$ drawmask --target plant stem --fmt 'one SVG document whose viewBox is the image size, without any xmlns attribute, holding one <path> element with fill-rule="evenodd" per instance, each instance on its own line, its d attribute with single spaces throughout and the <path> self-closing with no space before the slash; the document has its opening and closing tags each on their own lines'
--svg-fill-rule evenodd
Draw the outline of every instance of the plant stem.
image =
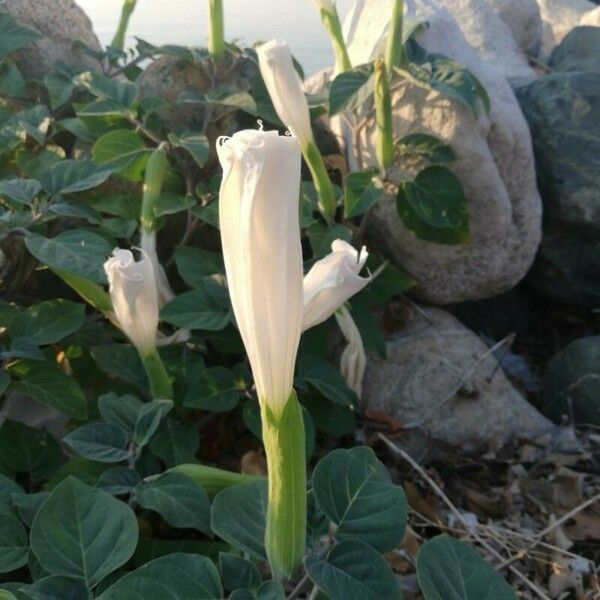
<svg viewBox="0 0 600 600">
<path fill-rule="evenodd" d="M 319 209 L 328 222 L 334 218 L 336 209 L 336 196 L 324 162 L 323 158 L 314 141 L 311 141 L 302 148 L 302 153 L 311 173 L 318 197 Z"/>
<path fill-rule="evenodd" d="M 146 165 L 141 214 L 141 227 L 144 232 L 151 232 L 156 230 L 156 210 L 168 166 L 167 158 L 165 150 L 160 146 L 151 153 Z"/>
<path fill-rule="evenodd" d="M 268 469 L 268 502 L 265 544 L 267 555 L 273 576 L 278 579 L 289 579 L 301 562 L 304 554 L 306 542 L 306 520 L 307 502 L 306 479 L 305 435 L 302 409 L 293 391 L 280 416 L 275 415 L 265 402 L 261 400 L 262 431 Z"/>
<path fill-rule="evenodd" d="M 374 93 L 376 125 L 376 154 L 384 180 L 387 169 L 392 165 L 394 157 L 392 114 L 391 96 L 389 86 L 388 77 L 384 61 L 378 58 L 375 62 L 375 86 Z"/>
<path fill-rule="evenodd" d="M 224 32 L 224 20 L 222 0 L 207 0 L 208 4 L 209 27 L 208 36 L 208 49 L 213 58 L 218 59 L 223 55 L 225 49 Z"/>
<path fill-rule="evenodd" d="M 137 0 L 124 0 L 119 24 L 111 45 L 114 48 L 120 51 L 124 50 L 126 32 L 128 27 L 130 18 L 133 13 L 134 12 Z"/>
<path fill-rule="evenodd" d="M 347 47 L 345 42 L 339 17 L 335 4 L 332 5 L 333 10 L 327 8 L 325 5 L 320 7 L 320 14 L 323 24 L 329 35 L 334 52 L 336 63 L 336 72 L 339 73 L 350 71 L 352 70 L 352 65 L 348 54 Z"/>
<path fill-rule="evenodd" d="M 144 353 L 139 353 L 146 371 L 150 384 L 151 393 L 154 399 L 173 399 L 173 391 L 171 381 L 163 362 L 159 355 L 155 347 L 154 349 Z"/>
<path fill-rule="evenodd" d="M 393 0 L 392 15 L 390 26 L 390 30 L 388 35 L 385 59 L 388 75 L 391 76 L 394 67 L 401 66 L 404 60 L 403 35 L 403 18 L 404 0 Z"/>
</svg>

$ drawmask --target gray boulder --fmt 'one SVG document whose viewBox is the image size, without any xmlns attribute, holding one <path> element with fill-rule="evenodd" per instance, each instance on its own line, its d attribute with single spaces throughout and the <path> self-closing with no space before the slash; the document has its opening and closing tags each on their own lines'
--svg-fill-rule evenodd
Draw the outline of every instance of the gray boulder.
<svg viewBox="0 0 600 600">
<path fill-rule="evenodd" d="M 552 358 L 547 367 L 544 376 L 544 412 L 559 423 L 565 417 L 577 424 L 584 424 L 600 426 L 600 336 L 593 336 L 576 340 L 572 342 Z"/>
<path fill-rule="evenodd" d="M 571 30 L 559 45 L 555 48 L 550 57 L 549 62 L 550 68 L 554 71 L 568 72 L 571 71 L 591 71 L 600 72 L 600 27 L 590 26 L 580 26 Z"/>
<path fill-rule="evenodd" d="M 49 2 L 26 0 L 5 0 L 0 6 L 0 10 L 7 12 L 23 25 L 36 30 L 45 37 L 34 44 L 15 53 L 15 61 L 26 78 L 41 79 L 49 72 L 56 61 L 61 61 L 80 70 L 99 69 L 97 60 L 72 47 L 77 40 L 95 50 L 100 50 L 101 46 L 93 30 L 91 22 L 83 10 L 72 0 L 53 0 Z"/>
<path fill-rule="evenodd" d="M 555 298 L 597 307 L 600 295 L 598 252 L 600 245 L 600 123 L 598 119 L 600 112 L 600 73 L 584 72 L 551 74 L 518 89 L 517 94 L 531 130 L 538 171 L 538 180 L 545 210 L 544 238 L 538 259 L 531 276 L 531 281 L 545 293 Z"/>
<path fill-rule="evenodd" d="M 364 408 L 389 414 L 401 420 L 408 429 L 416 428 L 429 437 L 449 444 L 472 449 L 490 446 L 497 447 L 517 438 L 535 438 L 551 430 L 553 425 L 524 399 L 509 381 L 488 346 L 450 314 L 440 309 L 426 308 L 422 310 L 411 308 L 407 318 L 406 327 L 387 341 L 388 357 L 384 360 L 370 359 L 366 371 L 362 400 Z"/>
</svg>

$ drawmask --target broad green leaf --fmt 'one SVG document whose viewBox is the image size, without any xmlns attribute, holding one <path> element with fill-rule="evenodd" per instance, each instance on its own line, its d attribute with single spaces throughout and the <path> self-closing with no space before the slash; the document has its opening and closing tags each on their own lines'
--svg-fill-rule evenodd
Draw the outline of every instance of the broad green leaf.
<svg viewBox="0 0 600 600">
<path fill-rule="evenodd" d="M 97 165 L 90 161 L 84 160 L 64 160 L 55 164 L 48 170 L 42 174 L 41 183 L 43 188 L 51 195 L 74 193 L 96 187 L 108 179 L 114 169 L 110 167 Z"/>
<path fill-rule="evenodd" d="M 44 77 L 44 84 L 48 90 L 50 98 L 50 106 L 54 109 L 62 106 L 68 102 L 72 95 L 75 85 L 72 80 L 72 75 L 73 74 L 56 70 L 49 73 Z"/>
<path fill-rule="evenodd" d="M 140 475 L 135 471 L 127 467 L 115 467 L 103 472 L 96 485 L 96 487 L 114 496 L 123 495 L 132 493 L 134 488 L 140 481 Z"/>
<path fill-rule="evenodd" d="M 345 218 L 352 218 L 366 213 L 375 205 L 383 193 L 383 185 L 373 172 L 368 171 L 364 172 L 356 172 L 346 175 L 344 182 L 344 196 Z"/>
<path fill-rule="evenodd" d="M 62 454 L 59 444 L 51 434 L 40 429 L 33 428 L 16 421 L 6 420 L 0 428 L 0 466 L 14 473 L 28 473 L 34 481 L 47 478 L 61 462 Z"/>
<path fill-rule="evenodd" d="M 46 489 L 53 490 L 57 487 L 69 477 L 75 477 L 80 481 L 90 486 L 96 486 L 103 473 L 111 468 L 110 464 L 94 461 L 76 456 L 69 460 L 55 471 L 50 480 L 46 485 Z"/>
<path fill-rule="evenodd" d="M 198 554 L 207 557 L 215 563 L 218 559 L 219 552 L 227 550 L 231 548 L 224 542 L 213 540 L 203 540 L 183 539 L 181 538 L 174 540 L 164 540 L 152 538 L 141 538 L 133 558 L 133 561 L 136 566 L 142 566 L 152 560 L 175 553 L 181 553 Z"/>
<path fill-rule="evenodd" d="M 168 137 L 169 140 L 174 146 L 183 148 L 188 151 L 197 164 L 202 168 L 208 160 L 210 147 L 208 140 L 204 135 L 192 132 L 184 132 L 179 134 L 170 133 Z"/>
<path fill-rule="evenodd" d="M 320 222 L 316 222 L 307 229 L 309 241 L 315 260 L 319 260 L 327 255 L 331 252 L 331 246 L 334 240 L 341 239 L 350 243 L 352 236 L 352 232 L 346 227 L 339 223 L 329 227 Z"/>
<path fill-rule="evenodd" d="M 245 589 L 237 589 L 229 596 L 229 600 L 285 600 L 286 597 L 284 589 L 281 583 L 277 581 L 266 581 L 256 590 L 256 594 Z"/>
<path fill-rule="evenodd" d="M 13 179 L 7 179 L 0 181 L 0 195 L 5 196 L 11 200 L 23 204 L 29 204 L 41 190 L 41 186 L 40 182 L 34 179 L 25 179 L 15 178 Z"/>
<path fill-rule="evenodd" d="M 312 385 L 327 398 L 340 405 L 345 406 L 354 406 L 358 404 L 358 398 L 353 390 L 350 389 L 338 369 L 328 362 L 318 357 L 312 356 L 305 356 L 300 359 L 297 369 L 297 375 L 295 379 L 296 385 L 301 389 L 306 389 L 307 384 Z"/>
<path fill-rule="evenodd" d="M 12 496 L 15 495 L 22 494 L 23 492 L 22 488 L 15 482 L 7 476 L 0 473 L 0 512 L 10 512 L 13 506 Z"/>
<path fill-rule="evenodd" d="M 438 166 L 431 166 L 420 172 L 413 182 L 408 181 L 401 184 L 399 188 L 396 201 L 398 213 L 405 226 L 421 239 L 442 244 L 451 244 L 465 242 L 468 238 L 469 229 L 467 200 L 464 195 L 461 183 L 453 173 L 444 167 Z"/>
<path fill-rule="evenodd" d="M 32 344 L 43 345 L 55 343 L 63 339 L 70 334 L 78 330 L 83 324 L 85 320 L 85 309 L 84 305 L 60 299 L 46 301 L 31 307 L 17 316 L 10 324 L 9 331 L 12 338 L 27 338 Z"/>
<path fill-rule="evenodd" d="M 266 524 L 267 496 L 267 482 L 257 482 L 252 484 L 234 486 L 221 490 L 213 500 L 211 522 L 211 528 L 214 533 L 232 545 L 245 551 L 257 558 L 266 558 L 264 543 Z"/>
<path fill-rule="evenodd" d="M 111 249 L 107 241 L 95 233 L 83 230 L 67 230 L 50 239 L 31 232 L 25 239 L 25 244 L 33 256 L 51 268 L 73 274 L 100 284 L 106 284 L 106 276 L 103 268 L 103 264 Z"/>
<path fill-rule="evenodd" d="M 41 579 L 30 585 L 25 586 L 19 590 L 32 600 L 89 600 L 90 593 L 84 580 L 70 577 L 60 576 L 51 576 Z"/>
<path fill-rule="evenodd" d="M 46 491 L 28 494 L 20 492 L 11 494 L 13 506 L 17 509 L 20 519 L 30 528 L 36 515 L 44 501 L 47 499 L 50 493 Z"/>
<path fill-rule="evenodd" d="M 88 279 L 76 275 L 60 269 L 53 268 L 52 271 L 77 293 L 83 299 L 94 308 L 102 312 L 112 312 L 112 303 L 109 294 L 99 285 Z"/>
<path fill-rule="evenodd" d="M 87 415 L 87 404 L 85 396 L 81 388 L 74 378 L 66 374 L 50 363 L 42 363 L 31 361 L 21 361 L 10 366 L 11 373 L 19 378 L 19 381 L 14 382 L 11 389 L 57 410 L 68 416 L 78 419 L 84 419 Z"/>
<path fill-rule="evenodd" d="M 170 412 L 173 407 L 173 401 L 165 399 L 155 400 L 142 406 L 139 412 L 134 431 L 134 442 L 141 447 L 146 446 L 158 428 L 163 417 Z"/>
<path fill-rule="evenodd" d="M 147 147 L 139 134 L 132 130 L 120 129 L 105 134 L 97 140 L 92 149 L 92 157 L 95 163 L 110 168 L 125 177 L 134 181 L 140 180 L 151 148 Z"/>
<path fill-rule="evenodd" d="M 161 311 L 161 319 L 176 326 L 192 329 L 201 329 L 215 331 L 219 331 L 226 327 L 231 318 L 231 312 L 228 304 L 221 303 L 207 291 L 204 285 L 202 289 L 198 288 L 180 295 L 166 305 Z"/>
<path fill-rule="evenodd" d="M 306 557 L 304 561 L 306 570 L 311 580 L 322 589 L 330 600 L 401 600 L 402 596 L 394 575 L 390 568 L 381 555 L 368 545 L 356 540 L 347 540 L 336 545 L 324 559 L 314 555 Z"/>
<path fill-rule="evenodd" d="M 37 31 L 20 25 L 12 16 L 4 12 L 0 14 L 0 59 L 3 59 L 5 56 L 13 51 L 28 45 L 36 41 L 42 37 Z"/>
<path fill-rule="evenodd" d="M 0 600 L 18 600 L 14 594 L 10 591 L 6 589 L 0 589 Z"/>
<path fill-rule="evenodd" d="M 107 463 L 119 462 L 128 458 L 130 454 L 127 432 L 119 426 L 108 423 L 99 422 L 86 424 L 67 435 L 63 440 L 68 445 L 81 457 Z"/>
<path fill-rule="evenodd" d="M 333 81 L 329 93 L 329 111 L 331 117 L 341 112 L 352 110 L 359 107 L 370 97 L 374 89 L 374 79 L 369 68 L 360 67 L 350 72 L 340 73 Z"/>
<path fill-rule="evenodd" d="M 101 600 L 177 600 L 218 600 L 224 597 L 217 569 L 209 559 L 201 555 L 181 554 L 170 554 L 152 561 L 123 577 L 97 598 Z"/>
<path fill-rule="evenodd" d="M 124 109 L 128 109 L 133 103 L 137 94 L 137 89 L 135 85 L 129 82 L 109 77 L 95 71 L 89 71 L 78 75 L 74 80 L 75 84 L 86 88 L 94 95 L 99 98 L 109 100 L 117 104 Z"/>
<path fill-rule="evenodd" d="M 429 134 L 415 133 L 402 137 L 396 144 L 397 151 L 400 156 L 415 159 L 424 159 L 432 163 L 446 163 L 454 160 L 454 154 L 451 147 L 438 138 Z"/>
<path fill-rule="evenodd" d="M 156 216 L 160 216 L 174 214 L 188 209 L 192 207 L 196 204 L 196 200 L 191 196 L 179 194 L 171 192 L 165 192 L 160 195 L 158 199 L 155 212 Z"/>
<path fill-rule="evenodd" d="M 145 371 L 137 350 L 133 346 L 125 344 L 108 344 L 110 345 L 94 346 L 91 349 L 91 354 L 98 367 L 103 371 L 111 375 L 119 378 L 138 387 L 142 391 L 147 392 L 147 380 Z"/>
<path fill-rule="evenodd" d="M 340 540 L 351 539 L 367 543 L 380 552 L 388 552 L 395 548 L 403 539 L 406 527 L 407 509 L 406 497 L 401 487 L 393 484 L 387 469 L 377 458 L 373 451 L 367 447 L 357 447 L 350 449 L 338 449 L 331 452 L 317 464 L 313 476 L 313 489 L 316 501 L 320 508 L 336 525 L 335 537 Z"/>
<path fill-rule="evenodd" d="M 178 246 L 175 250 L 174 256 L 178 271 L 183 280 L 192 288 L 200 287 L 204 287 L 204 281 L 207 276 L 224 273 L 224 268 L 222 254 L 196 247 Z"/>
<path fill-rule="evenodd" d="M 166 473 L 154 481 L 138 483 L 135 488 L 135 497 L 137 501 L 143 508 L 157 512 L 171 527 L 196 529 L 207 534 L 211 534 L 210 523 L 211 513 L 210 502 L 205 491 L 190 478 L 180 473 Z"/>
<path fill-rule="evenodd" d="M 232 410 L 238 403 L 240 392 L 237 387 L 233 374 L 230 370 L 223 367 L 213 367 L 200 370 L 190 384 L 189 388 L 184 400 L 184 406 L 191 408 L 195 408 L 215 412 L 226 412 Z"/>
<path fill-rule="evenodd" d="M 40 104 L 21 112 L 16 115 L 17 124 L 31 137 L 41 144 L 45 141 L 50 126 L 51 120 L 50 114 L 46 106 Z"/>
<path fill-rule="evenodd" d="M 96 210 L 84 203 L 71 200 L 62 200 L 64 201 L 54 202 L 48 208 L 51 213 L 61 216 L 70 218 L 83 219 L 92 224 L 99 224 L 102 216 Z"/>
<path fill-rule="evenodd" d="M 252 562 L 234 554 L 226 553 L 221 553 L 219 559 L 219 564 L 223 583 L 225 588 L 231 591 L 241 588 L 255 590 L 261 585 L 262 578 L 257 568 Z"/>
<path fill-rule="evenodd" d="M 26 530 L 17 517 L 9 513 L 0 512 L 0 573 L 7 573 L 15 570 L 26 564 L 28 559 L 28 538 Z"/>
<path fill-rule="evenodd" d="M 193 423 L 182 423 L 168 418 L 167 420 L 156 433 L 149 442 L 149 447 L 152 453 L 163 461 L 167 468 L 186 463 L 192 463 L 196 461 L 195 456 L 199 448 L 200 442 L 200 438 L 197 425 Z"/>
<path fill-rule="evenodd" d="M 50 573 L 84 579 L 88 586 L 94 586 L 106 576 L 128 561 L 135 549 L 138 539 L 138 527 L 134 512 L 128 505 L 115 499 L 105 492 L 92 488 L 71 477 L 60 484 L 42 506 L 34 521 L 31 532 L 31 548 L 42 566 Z"/>
<path fill-rule="evenodd" d="M 17 159 L 17 166 L 28 176 L 36 179 L 41 180 L 45 172 L 49 170 L 52 166 L 57 164 L 65 159 L 65 152 L 63 148 L 58 146 L 46 144 L 40 151 L 36 152 L 23 151 L 18 154 Z"/>
<path fill-rule="evenodd" d="M 19 70 L 14 63 L 5 60 L 0 66 L 0 94 L 10 98 L 25 99 L 28 97 L 26 84 L 24 79 Z"/>
<path fill-rule="evenodd" d="M 421 548 L 417 556 L 417 573 L 420 586 L 426 600 L 516 600 L 516 594 L 506 582 L 480 555 L 467 544 L 445 534 L 428 540 Z"/>
</svg>

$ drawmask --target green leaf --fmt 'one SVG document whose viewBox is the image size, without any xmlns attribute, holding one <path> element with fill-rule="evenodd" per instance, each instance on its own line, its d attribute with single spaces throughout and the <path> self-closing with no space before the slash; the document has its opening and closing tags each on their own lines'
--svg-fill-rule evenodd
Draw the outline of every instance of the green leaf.
<svg viewBox="0 0 600 600">
<path fill-rule="evenodd" d="M 383 194 L 383 186 L 380 180 L 376 176 L 374 172 L 368 171 L 364 172 L 356 172 L 348 174 L 344 179 L 344 196 L 345 218 L 352 218 L 366 213 L 374 206 Z"/>
<path fill-rule="evenodd" d="M 135 497 L 137 501 L 143 508 L 157 512 L 171 527 L 196 529 L 207 534 L 211 534 L 210 523 L 211 513 L 210 502 L 205 491 L 190 478 L 180 473 L 166 473 L 157 479 L 148 483 L 142 482 L 135 486 Z"/>
<path fill-rule="evenodd" d="M 127 467 L 115 467 L 103 472 L 96 485 L 96 487 L 114 496 L 123 495 L 132 493 L 134 488 L 140 481 L 140 475 L 135 471 Z"/>
<path fill-rule="evenodd" d="M 84 203 L 71 200 L 65 200 L 58 202 L 53 202 L 47 209 L 52 213 L 61 216 L 70 218 L 83 219 L 92 224 L 99 224 L 102 216 L 96 210 Z"/>
<path fill-rule="evenodd" d="M 333 241 L 340 239 L 350 242 L 352 237 L 352 233 L 348 228 L 343 225 L 338 223 L 331 227 L 329 227 L 319 222 L 314 222 L 307 230 L 310 244 L 315 260 L 319 260 L 327 255 L 331 252 L 331 246 Z"/>
<path fill-rule="evenodd" d="M 192 329 L 202 329 L 212 331 L 219 331 L 226 327 L 231 318 L 231 312 L 228 304 L 224 304 L 208 292 L 207 287 L 202 287 L 179 295 L 161 310 L 161 319 L 176 326 Z"/>
<path fill-rule="evenodd" d="M 78 419 L 84 419 L 87 415 L 87 404 L 85 396 L 81 388 L 74 378 L 67 375 L 52 364 L 29 361 L 21 361 L 10 366 L 11 373 L 21 379 L 13 384 L 11 389 L 57 410 L 68 416 Z"/>
<path fill-rule="evenodd" d="M 235 547 L 239 548 L 257 558 L 262 559 L 266 558 L 264 543 L 266 524 L 267 498 L 267 482 L 257 482 L 244 485 L 238 485 L 224 489 L 217 494 L 213 501 L 211 521 L 211 528 L 214 533 Z"/>
<path fill-rule="evenodd" d="M 317 464 L 313 476 L 313 488 L 317 505 L 337 526 L 335 537 L 340 540 L 353 539 L 367 543 L 380 552 L 390 551 L 400 544 L 404 536 L 407 516 L 407 504 L 405 495 L 401 487 L 393 484 L 387 469 L 377 458 L 372 449 L 365 447 L 356 447 L 351 449 L 338 449 L 331 452 Z"/>
<path fill-rule="evenodd" d="M 331 117 L 341 112 L 353 110 L 361 106 L 371 95 L 374 89 L 374 80 L 370 68 L 359 68 L 349 72 L 340 73 L 332 82 L 329 94 L 329 111 Z"/>
<path fill-rule="evenodd" d="M 233 374 L 230 370 L 223 367 L 213 367 L 200 370 L 190 384 L 189 388 L 184 400 L 184 406 L 191 408 L 195 408 L 215 412 L 226 412 L 232 410 L 237 405 L 240 393 L 237 387 Z"/>
<path fill-rule="evenodd" d="M 7 573 L 15 570 L 26 564 L 28 559 L 28 538 L 26 530 L 18 519 L 13 514 L 0 512 L 0 573 Z"/>
<path fill-rule="evenodd" d="M 139 134 L 134 131 L 125 129 L 119 129 L 105 134 L 98 139 L 92 148 L 92 157 L 94 162 L 117 172 L 122 176 L 133 181 L 140 181 L 151 149 L 147 147 Z"/>
<path fill-rule="evenodd" d="M 90 189 L 95 187 L 106 181 L 112 173 L 114 169 L 107 166 L 99 166 L 90 161 L 84 160 L 64 160 L 57 163 L 42 174 L 41 183 L 43 188 L 51 195 L 74 193 Z"/>
<path fill-rule="evenodd" d="M 100 462 L 112 463 L 119 462 L 128 458 L 130 454 L 128 447 L 128 439 L 127 432 L 119 426 L 108 423 L 97 422 L 85 424 L 66 436 L 63 441 L 82 457 Z"/>
<path fill-rule="evenodd" d="M 193 423 L 181 423 L 168 418 L 166 422 L 152 438 L 149 443 L 149 447 L 152 453 L 163 461 L 168 469 L 177 465 L 196 461 L 195 456 L 199 448 L 200 442 L 200 438 L 197 426 Z"/>
<path fill-rule="evenodd" d="M 11 494 L 13 504 L 19 514 L 20 519 L 30 528 L 36 515 L 44 501 L 49 497 L 50 492 L 44 491 L 30 494 L 20 492 Z"/>
<path fill-rule="evenodd" d="M 135 427 L 134 434 L 134 442 L 141 447 L 146 446 L 158 428 L 163 417 L 170 412 L 173 407 L 173 401 L 165 399 L 151 401 L 143 405 L 140 410 Z"/>
<path fill-rule="evenodd" d="M 455 157 L 451 147 L 438 138 L 427 134 L 419 133 L 415 133 L 402 137 L 396 144 L 397 151 L 399 156 L 414 159 L 424 159 L 432 163 L 445 163 L 453 161 Z"/>
<path fill-rule="evenodd" d="M 175 248 L 174 256 L 178 271 L 184 282 L 193 288 L 204 288 L 205 277 L 224 273 L 224 266 L 222 256 L 220 253 L 215 252 L 196 247 L 180 246 Z"/>
<path fill-rule="evenodd" d="M 256 566 L 248 560 L 230 553 L 220 553 L 219 560 L 219 564 L 224 587 L 229 590 L 233 591 L 241 588 L 255 590 L 261 585 L 262 578 Z"/>
<path fill-rule="evenodd" d="M 186 149 L 198 165 L 198 166 L 203 167 L 208 160 L 210 147 L 208 140 L 204 135 L 192 132 L 184 132 L 179 134 L 171 133 L 167 136 L 169 140 L 174 146 Z"/>
<path fill-rule="evenodd" d="M 23 492 L 22 488 L 14 481 L 1 473 L 0 474 L 0 512 L 9 512 L 12 510 L 13 504 L 12 496 L 22 494 Z"/>
<path fill-rule="evenodd" d="M 158 199 L 155 212 L 156 216 L 160 216 L 174 214 L 188 209 L 192 207 L 196 204 L 196 200 L 191 196 L 179 194 L 171 192 L 165 192 L 160 195 Z"/>
<path fill-rule="evenodd" d="M 5 61 L 0 66 L 0 94 L 11 98 L 24 99 L 28 97 L 27 90 L 25 81 L 18 68 L 11 62 Z"/>
<path fill-rule="evenodd" d="M 101 99 L 109 100 L 115 103 L 120 107 L 124 109 L 129 109 L 135 100 L 137 93 L 137 87 L 132 83 L 109 77 L 95 71 L 89 71 L 78 75 L 74 80 L 74 84 L 84 87 L 89 90 L 92 94 Z"/>
<path fill-rule="evenodd" d="M 0 600 L 19 600 L 11 592 L 5 589 L 0 589 Z"/>
<path fill-rule="evenodd" d="M 443 534 L 427 541 L 421 548 L 417 556 L 417 573 L 420 586 L 426 600 L 516 600 L 516 594 L 504 580 L 479 554 L 468 545 L 447 535 Z"/>
<path fill-rule="evenodd" d="M 307 384 L 312 385 L 327 398 L 340 405 L 345 406 L 354 406 L 358 404 L 358 398 L 355 392 L 349 388 L 338 369 L 323 359 L 315 356 L 305 356 L 300 359 L 297 369 L 296 386 L 301 389 L 306 389 Z"/>
<path fill-rule="evenodd" d="M 30 600 L 89 600 L 90 593 L 84 580 L 70 577 L 58 576 L 51 576 L 39 580 L 32 584 L 23 587 L 19 591 L 25 594 Z"/>
<path fill-rule="evenodd" d="M 60 299 L 43 302 L 29 308 L 24 312 L 20 313 L 10 324 L 9 332 L 12 338 L 27 338 L 32 344 L 43 345 L 55 343 L 78 330 L 83 324 L 85 320 L 85 309 L 84 305 Z"/>
<path fill-rule="evenodd" d="M 0 59 L 17 49 L 24 47 L 36 41 L 42 37 L 37 31 L 20 25 L 12 16 L 6 13 L 0 13 Z"/>
<path fill-rule="evenodd" d="M 41 186 L 40 182 L 34 179 L 25 179 L 15 178 L 13 179 L 7 179 L 0 181 L 0 195 L 5 196 L 11 200 L 23 204 L 29 204 L 41 190 Z"/>
<path fill-rule="evenodd" d="M 50 573 L 84 579 L 89 587 L 94 586 L 106 576 L 128 561 L 135 549 L 138 539 L 138 527 L 134 512 L 128 505 L 115 499 L 107 493 L 89 487 L 70 476 L 58 486 L 42 506 L 34 521 L 31 532 L 31 548 L 42 566 Z"/>
<path fill-rule="evenodd" d="M 127 344 L 108 344 L 110 345 L 95 346 L 90 349 L 92 357 L 100 369 L 111 375 L 119 378 L 138 387 L 142 391 L 147 392 L 147 379 L 143 364 L 136 349 L 132 346 Z"/>
<path fill-rule="evenodd" d="M 229 600 L 285 600 L 286 597 L 284 589 L 281 583 L 277 581 L 266 581 L 256 590 L 256 594 L 245 589 L 237 589 L 229 596 Z"/>
<path fill-rule="evenodd" d="M 209 559 L 203 556 L 178 553 L 165 556 L 154 560 L 123 577 L 98 597 L 98 600 L 163 600 L 167 598 L 171 600 L 220 600 L 223 596 L 222 589 L 217 569 Z"/>
<path fill-rule="evenodd" d="M 100 284 L 106 284 L 106 276 L 103 268 L 103 264 L 111 249 L 107 241 L 95 233 L 83 230 L 67 230 L 50 239 L 31 232 L 25 239 L 25 244 L 33 256 L 53 269 L 67 272 Z"/>
<path fill-rule="evenodd" d="M 16 115 L 16 119 L 18 124 L 26 133 L 40 144 L 44 142 L 50 126 L 51 120 L 50 113 L 45 105 L 38 105 L 21 112 Z"/>
<path fill-rule="evenodd" d="M 314 555 L 306 557 L 304 562 L 306 570 L 311 580 L 323 590 L 330 600 L 401 600 L 402 596 L 394 575 L 390 568 L 380 554 L 367 545 L 356 540 L 347 540 L 336 545 L 324 559 Z"/>
<path fill-rule="evenodd" d="M 464 195 L 461 183 L 453 173 L 444 167 L 438 166 L 431 166 L 420 172 L 413 182 L 403 182 L 399 187 L 396 201 L 398 213 L 405 226 L 418 237 L 427 241 L 444 244 L 464 243 L 468 238 L 469 229 L 467 200 Z"/>
</svg>

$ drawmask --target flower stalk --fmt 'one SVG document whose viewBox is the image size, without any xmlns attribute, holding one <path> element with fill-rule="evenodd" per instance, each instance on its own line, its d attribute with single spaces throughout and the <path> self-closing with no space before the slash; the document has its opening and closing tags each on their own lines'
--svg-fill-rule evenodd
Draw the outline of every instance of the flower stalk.
<svg viewBox="0 0 600 600">
<path fill-rule="evenodd" d="M 135 9 L 137 0 L 124 0 L 119 24 L 111 45 L 115 50 L 123 51 L 125 44 L 125 38 L 131 16 Z"/>
<path fill-rule="evenodd" d="M 209 29 L 208 32 L 208 49 L 211 56 L 217 60 L 221 58 L 225 50 L 224 29 L 224 19 L 223 4 L 222 0 L 207 0 Z"/>
<path fill-rule="evenodd" d="M 149 380 L 151 393 L 154 399 L 172 399 L 174 395 L 170 377 L 167 372 L 163 362 L 155 348 L 144 352 L 140 352 L 140 356 Z"/>
<path fill-rule="evenodd" d="M 335 71 L 337 74 L 353 70 L 344 38 L 340 21 L 336 6 L 334 0 L 314 0 L 314 4 L 319 12 L 323 24 L 328 34 L 333 48 L 335 59 Z"/>
<path fill-rule="evenodd" d="M 392 165 L 394 157 L 392 114 L 391 96 L 386 66 L 382 59 L 377 59 L 374 64 L 374 73 L 375 77 L 374 94 L 376 129 L 376 155 L 382 175 L 384 179 L 388 168 Z"/>
<path fill-rule="evenodd" d="M 309 168 L 317 194 L 318 200 L 318 206 L 321 213 L 328 221 L 334 219 L 336 208 L 336 195 L 325 165 L 322 155 L 318 149 L 314 139 L 301 148 L 303 156 Z"/>
<path fill-rule="evenodd" d="M 388 72 L 388 77 L 392 75 L 394 67 L 398 67 L 402 65 L 404 61 L 403 32 L 403 20 L 404 0 L 393 0 L 392 13 L 392 17 L 390 23 L 390 30 L 388 35 L 385 58 L 386 67 Z"/>
</svg>

